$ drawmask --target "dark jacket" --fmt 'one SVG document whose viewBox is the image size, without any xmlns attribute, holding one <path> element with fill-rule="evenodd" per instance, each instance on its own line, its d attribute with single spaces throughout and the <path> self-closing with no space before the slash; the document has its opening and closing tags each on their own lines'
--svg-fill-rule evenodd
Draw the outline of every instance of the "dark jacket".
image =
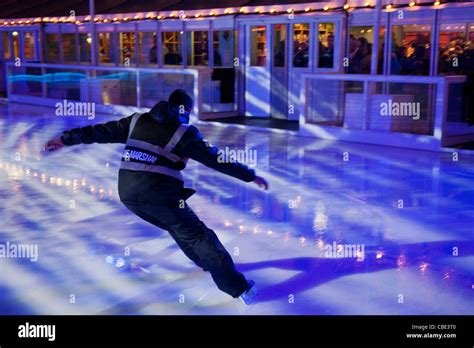
<svg viewBox="0 0 474 348">
<path fill-rule="evenodd" d="M 127 144 L 126 148 L 133 150 L 127 142 L 129 138 L 155 146 L 165 148 L 180 127 L 185 130 L 171 150 L 172 156 L 179 158 L 174 162 L 167 157 L 152 153 L 153 165 L 179 172 L 186 167 L 187 158 L 193 159 L 220 172 L 234 177 L 249 183 L 255 179 L 255 171 L 240 163 L 218 163 L 218 149 L 207 142 L 196 127 L 192 125 L 182 126 L 182 121 L 178 116 L 178 110 L 166 102 L 162 102 L 159 106 L 153 108 L 153 114 L 147 113 L 141 115 L 131 133 L 130 128 L 134 115 L 115 121 L 65 131 L 62 138 L 65 145 L 100 143 L 120 143 Z M 195 191 L 183 188 L 183 181 L 171 176 L 154 172 L 120 169 L 119 174 L 119 196 L 124 203 L 137 204 L 166 204 L 177 205 L 181 199 L 186 199 Z"/>
</svg>

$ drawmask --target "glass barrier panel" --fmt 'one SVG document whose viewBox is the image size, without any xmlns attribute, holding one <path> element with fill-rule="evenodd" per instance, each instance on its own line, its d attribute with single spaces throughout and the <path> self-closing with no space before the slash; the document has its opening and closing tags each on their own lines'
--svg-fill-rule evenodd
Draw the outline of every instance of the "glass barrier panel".
<svg viewBox="0 0 474 348">
<path fill-rule="evenodd" d="M 192 75 L 188 75 L 168 73 L 140 72 L 140 77 L 139 82 L 141 98 L 140 102 L 142 107 L 152 107 L 160 101 L 164 101 L 168 100 L 169 96 L 174 90 L 179 88 L 185 90 L 189 95 L 193 96 L 194 86 L 194 78 Z"/>
<path fill-rule="evenodd" d="M 435 108 L 436 84 L 417 83 L 373 82 L 369 84 L 368 106 L 369 111 L 368 116 L 368 129 L 372 130 L 427 135 L 433 135 L 435 114 Z"/>
<path fill-rule="evenodd" d="M 448 85 L 448 100 L 450 101 L 447 106 L 447 112 L 445 126 L 443 130 L 443 136 L 449 137 L 452 136 L 457 136 L 467 134 L 472 134 L 474 131 L 472 124 L 474 124 L 474 98 L 468 96 L 473 93 L 471 77 L 468 77 L 467 83 L 452 83 Z"/>
<path fill-rule="evenodd" d="M 100 104 L 109 105 L 109 104 L 135 106 L 137 105 L 137 88 L 136 73 L 127 71 L 102 71 L 98 70 L 95 77 L 82 82 L 81 89 L 81 94 L 84 94 L 87 100 L 96 102 Z"/>
<path fill-rule="evenodd" d="M 85 71 L 65 69 L 49 68 L 45 69 L 45 75 L 42 76 L 46 86 L 46 97 L 49 98 L 59 99 L 76 100 L 82 100 L 80 92 L 80 85 L 82 80 L 86 78 L 86 74 Z"/>
<path fill-rule="evenodd" d="M 325 126 L 332 126 L 353 128 L 354 122 L 362 122 L 365 108 L 361 95 L 363 94 L 363 83 L 359 82 L 335 80 L 331 80 L 309 79 L 307 86 L 307 122 L 313 124 Z M 349 120 L 349 125 L 344 124 L 345 120 Z M 348 115 L 346 119 L 345 118 L 346 113 Z"/>
<path fill-rule="evenodd" d="M 26 67 L 22 67 L 8 66 L 8 82 L 10 85 L 10 93 L 13 94 L 33 96 L 42 97 L 42 87 L 44 79 L 41 68 Z"/>
</svg>

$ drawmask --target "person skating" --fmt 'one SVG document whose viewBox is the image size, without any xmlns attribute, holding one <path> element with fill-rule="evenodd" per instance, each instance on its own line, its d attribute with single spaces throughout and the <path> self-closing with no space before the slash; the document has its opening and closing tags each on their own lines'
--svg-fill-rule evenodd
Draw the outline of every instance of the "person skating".
<svg viewBox="0 0 474 348">
<path fill-rule="evenodd" d="M 254 182 L 264 189 L 268 189 L 268 184 L 263 178 L 256 176 L 255 171 L 240 163 L 218 161 L 219 151 L 204 139 L 196 127 L 188 124 L 193 102 L 190 96 L 183 90 L 175 90 L 170 96 L 168 101 L 158 102 L 149 112 L 141 114 L 137 113 L 120 120 L 68 130 L 59 138 L 48 141 L 45 145 L 45 150 L 54 151 L 66 146 L 96 143 L 126 143 L 122 156 L 118 183 L 120 199 L 127 208 L 138 216 L 154 225 L 167 231 L 185 254 L 197 265 L 210 273 L 218 288 L 233 297 L 239 298 L 248 305 L 252 302 L 256 294 L 255 283 L 236 270 L 232 259 L 214 232 L 203 223 L 185 201 L 196 191 L 185 188 L 180 171 L 184 169 L 189 157 L 215 170 L 247 182 Z"/>
</svg>

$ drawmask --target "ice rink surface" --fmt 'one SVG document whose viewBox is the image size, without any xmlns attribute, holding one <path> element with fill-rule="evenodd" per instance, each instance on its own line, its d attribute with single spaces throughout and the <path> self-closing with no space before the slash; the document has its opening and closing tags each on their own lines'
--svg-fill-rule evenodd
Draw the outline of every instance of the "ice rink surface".
<svg viewBox="0 0 474 348">
<path fill-rule="evenodd" d="M 221 148 L 257 150 L 257 173 L 268 179 L 271 188 L 267 193 L 256 186 L 227 177 L 193 161 L 189 162 L 184 174 L 187 185 L 199 191 L 188 202 L 206 224 L 215 231 L 233 257 L 238 269 L 257 283 L 260 292 L 257 303 L 249 307 L 216 289 L 208 272 L 204 273 L 186 258 L 167 234 L 130 213 L 117 198 L 117 174 L 123 144 L 82 145 L 66 148 L 54 153 L 43 153 L 42 144 L 63 130 L 111 120 L 117 117 L 98 114 L 93 121 L 83 117 L 57 117 L 53 108 L 3 103 L 0 107 L 0 245 L 37 245 L 37 262 L 27 258 L 0 257 L 0 314 L 290 314 L 474 314 L 474 155 L 430 152 L 305 138 L 283 133 L 233 127 L 203 125 L 198 127 L 212 144 Z M 360 248 L 356 255 L 327 254 L 329 247 L 348 251 L 353 245 Z"/>
</svg>

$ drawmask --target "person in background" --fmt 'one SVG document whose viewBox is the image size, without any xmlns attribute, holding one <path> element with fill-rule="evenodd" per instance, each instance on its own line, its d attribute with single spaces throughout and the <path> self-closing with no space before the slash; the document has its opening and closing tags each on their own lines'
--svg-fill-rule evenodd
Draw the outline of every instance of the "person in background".
<svg viewBox="0 0 474 348">
<path fill-rule="evenodd" d="M 182 56 L 176 52 L 176 50 L 175 45 L 171 44 L 167 44 L 166 46 L 169 52 L 164 55 L 164 64 L 169 65 L 181 65 L 182 63 Z"/>
<path fill-rule="evenodd" d="M 323 68 L 332 68 L 334 64 L 333 60 L 334 58 L 334 35 L 330 34 L 327 37 L 327 46 L 324 46 L 320 41 L 319 52 L 319 58 L 318 67 Z"/>
<path fill-rule="evenodd" d="M 155 43 L 151 49 L 150 48 L 149 56 L 149 60 L 151 64 L 156 64 L 158 63 L 157 56 L 157 46 Z"/>
<path fill-rule="evenodd" d="M 357 39 L 358 44 L 356 45 L 357 49 L 353 52 L 352 59 L 349 65 L 349 72 L 357 74 L 370 74 L 371 62 L 371 56 L 370 47 L 368 42 L 366 38 L 360 37 L 362 38 Z"/>
</svg>

